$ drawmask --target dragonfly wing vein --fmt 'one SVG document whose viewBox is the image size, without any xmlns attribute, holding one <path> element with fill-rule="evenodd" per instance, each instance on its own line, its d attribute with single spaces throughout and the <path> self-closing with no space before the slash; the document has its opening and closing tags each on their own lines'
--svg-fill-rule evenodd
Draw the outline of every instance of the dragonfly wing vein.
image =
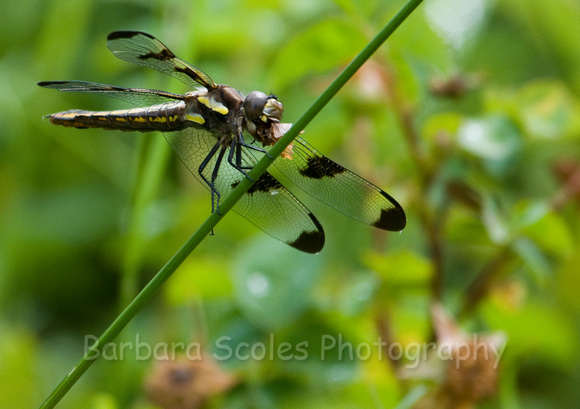
<svg viewBox="0 0 580 409">
<path fill-rule="evenodd" d="M 155 105 L 167 102 L 172 102 L 185 99 L 183 95 L 170 93 L 165 91 L 149 89 L 126 88 L 110 85 L 91 82 L 79 81 L 44 81 L 37 84 L 46 88 L 56 89 L 62 92 L 74 92 L 91 93 L 117 99 L 131 104 L 137 106 Z"/>
<path fill-rule="evenodd" d="M 167 47 L 160 41 L 147 33 L 135 31 L 119 31 L 111 33 L 108 37 L 108 47 L 115 56 L 121 60 L 145 66 L 171 76 L 179 80 L 185 84 L 193 88 L 200 84 L 209 89 L 217 86 L 210 77 L 202 71 L 178 57 Z"/>
</svg>

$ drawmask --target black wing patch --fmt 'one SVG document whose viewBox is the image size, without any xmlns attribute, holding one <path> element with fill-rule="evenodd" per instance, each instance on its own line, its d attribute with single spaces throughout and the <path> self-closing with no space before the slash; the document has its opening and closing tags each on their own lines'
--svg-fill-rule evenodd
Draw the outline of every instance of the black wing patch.
<svg viewBox="0 0 580 409">
<path fill-rule="evenodd" d="M 122 60 L 152 68 L 160 72 L 171 76 L 179 80 L 193 89 L 200 84 L 209 90 L 216 87 L 214 81 L 204 72 L 178 57 L 167 47 L 160 41 L 147 33 L 135 31 L 117 31 L 108 35 L 108 47 L 116 57 Z"/>
<path fill-rule="evenodd" d="M 278 157 L 274 163 L 290 180 L 307 193 L 344 214 L 363 223 L 382 229 L 392 231 L 400 231 L 406 226 L 406 217 L 403 209 L 391 196 L 373 184 L 321 154 L 301 138 L 297 137 L 293 143 L 293 159 Z"/>
<path fill-rule="evenodd" d="M 311 155 L 307 160 L 306 166 L 299 169 L 299 173 L 307 178 L 314 179 L 321 179 L 328 176 L 330 178 L 347 171 L 344 167 L 324 156 Z"/>
</svg>

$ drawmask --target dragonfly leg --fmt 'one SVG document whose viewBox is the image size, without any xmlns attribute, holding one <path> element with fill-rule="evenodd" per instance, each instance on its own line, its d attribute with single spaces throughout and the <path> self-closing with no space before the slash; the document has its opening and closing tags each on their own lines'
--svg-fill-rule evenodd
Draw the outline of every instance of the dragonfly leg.
<svg viewBox="0 0 580 409">
<path fill-rule="evenodd" d="M 212 212 L 217 209 L 217 205 L 219 202 L 220 195 L 219 191 L 215 188 L 215 181 L 217 177 L 217 170 L 223 158 L 225 151 L 224 147 L 218 142 L 212 148 L 208 154 L 201 163 L 198 169 L 198 172 L 203 181 L 209 186 L 211 192 L 212 208 Z M 205 177 L 203 173 L 207 166 L 211 160 L 215 155 L 220 147 L 222 147 L 220 154 L 212 172 L 211 180 L 209 180 Z"/>
<path fill-rule="evenodd" d="M 241 137 L 240 140 L 239 145 L 249 149 L 251 149 L 264 154 L 271 158 L 268 151 L 262 148 L 256 146 L 252 143 L 249 144 L 244 141 L 243 137 Z"/>
<path fill-rule="evenodd" d="M 267 150 L 258 147 L 253 144 L 257 141 L 255 136 L 250 144 L 248 144 L 244 141 L 242 141 L 242 146 L 244 146 L 250 149 L 252 149 L 260 152 L 265 154 L 266 155 L 271 159 L 272 157 Z"/>
<path fill-rule="evenodd" d="M 212 193 L 215 191 L 216 197 L 215 202 L 213 193 L 212 195 L 212 211 L 216 211 L 219 215 L 219 203 L 220 195 L 215 186 L 215 182 L 218 176 L 219 170 L 226 150 L 226 146 L 222 146 L 217 158 L 213 171 L 212 171 L 210 187 L 212 189 Z"/>
<path fill-rule="evenodd" d="M 244 140 L 243 135 L 241 130 L 240 130 L 237 138 L 232 139 L 230 147 L 230 151 L 228 155 L 228 163 L 235 169 L 239 171 L 247 177 L 250 181 L 255 182 L 248 175 L 245 170 L 254 168 L 250 165 L 244 165 L 242 159 L 242 149 L 245 148 L 251 149 L 265 154 L 269 156 L 267 151 L 252 144 L 247 144 Z M 235 160 L 233 159 L 235 154 Z"/>
<path fill-rule="evenodd" d="M 249 165 L 244 165 L 242 161 L 242 153 L 241 146 L 238 140 L 232 137 L 230 144 L 230 150 L 228 154 L 228 162 L 232 168 L 236 169 L 246 177 L 248 177 L 246 170 L 248 169 L 252 169 L 253 166 Z M 235 154 L 235 160 L 233 159 Z"/>
</svg>

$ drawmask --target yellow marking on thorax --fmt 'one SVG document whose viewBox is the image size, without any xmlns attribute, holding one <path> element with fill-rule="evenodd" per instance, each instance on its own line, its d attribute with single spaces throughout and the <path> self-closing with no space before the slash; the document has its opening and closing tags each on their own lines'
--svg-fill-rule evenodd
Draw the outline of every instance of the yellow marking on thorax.
<svg viewBox="0 0 580 409">
<path fill-rule="evenodd" d="M 226 106 L 212 98 L 211 99 L 205 96 L 201 96 L 203 97 L 198 97 L 198 101 L 206 106 L 212 110 L 221 114 L 224 115 L 228 114 L 229 111 Z"/>
<path fill-rule="evenodd" d="M 195 113 L 193 114 L 188 114 L 186 115 L 186 119 L 193 122 L 203 125 L 205 122 L 205 120 L 202 115 Z"/>
</svg>

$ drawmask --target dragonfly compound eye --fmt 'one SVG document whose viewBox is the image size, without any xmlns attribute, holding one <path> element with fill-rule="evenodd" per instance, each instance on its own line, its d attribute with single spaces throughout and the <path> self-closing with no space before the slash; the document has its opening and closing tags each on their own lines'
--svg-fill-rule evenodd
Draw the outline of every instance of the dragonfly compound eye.
<svg viewBox="0 0 580 409">
<path fill-rule="evenodd" d="M 244 112 L 246 117 L 249 121 L 254 121 L 264 114 L 264 108 L 269 98 L 266 94 L 260 91 L 251 91 L 245 99 L 243 105 Z"/>
</svg>

